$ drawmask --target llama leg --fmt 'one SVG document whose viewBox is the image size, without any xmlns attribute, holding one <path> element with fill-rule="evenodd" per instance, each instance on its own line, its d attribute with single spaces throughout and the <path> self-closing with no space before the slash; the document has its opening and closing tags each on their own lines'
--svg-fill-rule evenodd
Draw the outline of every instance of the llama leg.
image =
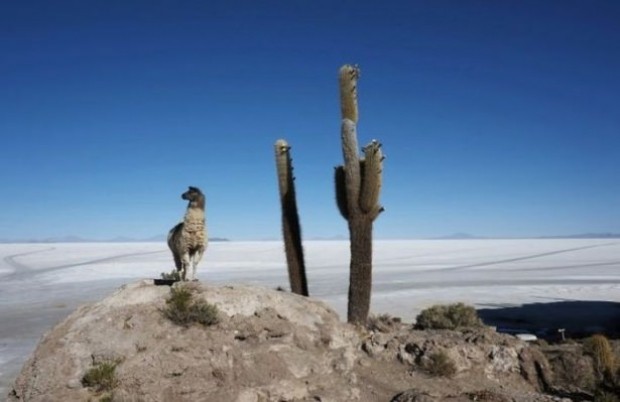
<svg viewBox="0 0 620 402">
<path fill-rule="evenodd" d="M 180 276 L 182 273 L 182 268 L 183 270 L 181 258 L 178 254 L 173 252 L 173 257 L 175 265 L 176 271 Z"/>
<path fill-rule="evenodd" d="M 189 281 L 193 281 L 194 279 L 194 273 L 193 269 L 194 263 L 194 254 L 190 254 L 189 265 L 188 263 L 187 270 L 187 276 L 188 276 L 187 280 Z"/>
<path fill-rule="evenodd" d="M 189 252 L 187 252 L 182 255 L 182 259 L 181 280 L 186 282 L 187 278 L 187 274 L 189 267 L 190 269 L 191 264 Z"/>
<path fill-rule="evenodd" d="M 204 251 L 202 250 L 197 250 L 193 257 L 192 266 L 192 280 L 197 280 L 196 277 L 196 272 L 198 263 L 201 261 Z"/>
</svg>

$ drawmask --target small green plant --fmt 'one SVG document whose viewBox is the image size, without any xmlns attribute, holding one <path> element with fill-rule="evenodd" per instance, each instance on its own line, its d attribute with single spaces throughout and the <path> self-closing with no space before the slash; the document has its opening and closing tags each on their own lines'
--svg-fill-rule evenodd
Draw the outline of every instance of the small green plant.
<svg viewBox="0 0 620 402">
<path fill-rule="evenodd" d="M 216 306 L 208 303 L 202 299 L 195 299 L 192 291 L 184 287 L 172 287 L 170 296 L 166 302 L 166 306 L 163 310 L 163 314 L 175 324 L 187 327 L 193 323 L 198 323 L 206 326 L 215 325 L 218 321 L 218 310 Z"/>
<path fill-rule="evenodd" d="M 99 362 L 86 372 L 81 381 L 83 386 L 93 388 L 98 392 L 109 391 L 113 390 L 117 386 L 118 382 L 115 371 L 120 361 L 116 360 L 112 361 Z"/>
<path fill-rule="evenodd" d="M 583 344 L 583 349 L 584 353 L 590 355 L 593 360 L 594 370 L 600 381 L 614 383 L 614 374 L 616 370 L 616 361 L 614 353 L 608 340 L 604 335 L 596 334 L 585 340 Z"/>
<path fill-rule="evenodd" d="M 416 328 L 421 329 L 450 329 L 452 330 L 462 328 L 479 327 L 484 326 L 474 307 L 466 305 L 462 303 L 456 303 L 447 305 L 436 305 L 422 311 L 416 318 Z"/>
<path fill-rule="evenodd" d="M 161 275 L 161 279 L 166 280 L 180 281 L 181 279 L 181 277 L 179 271 L 175 270 L 174 270 L 169 273 L 162 272 Z"/>
<path fill-rule="evenodd" d="M 446 352 L 442 350 L 434 353 L 430 355 L 428 359 L 422 367 L 432 376 L 437 377 L 451 377 L 455 375 L 457 370 L 454 361 L 450 358 Z"/>
<path fill-rule="evenodd" d="M 190 319 L 192 322 L 196 322 L 205 326 L 210 326 L 218 323 L 218 310 L 216 306 L 208 303 L 203 300 L 198 300 L 193 303 L 190 307 Z"/>
<path fill-rule="evenodd" d="M 174 319 L 173 315 L 176 314 L 187 313 L 192 300 L 192 292 L 188 289 L 184 287 L 171 287 L 170 297 L 166 301 L 167 307 L 166 312 L 170 314 L 168 314 L 169 318 Z"/>
</svg>

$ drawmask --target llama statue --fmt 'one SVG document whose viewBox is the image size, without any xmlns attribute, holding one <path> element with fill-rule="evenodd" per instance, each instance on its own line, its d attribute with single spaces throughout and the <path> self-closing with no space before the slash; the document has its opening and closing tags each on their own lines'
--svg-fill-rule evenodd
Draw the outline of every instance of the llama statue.
<svg viewBox="0 0 620 402">
<path fill-rule="evenodd" d="M 193 280 L 197 280 L 195 276 L 197 266 L 201 259 L 207 246 L 208 239 L 207 239 L 205 219 L 205 198 L 202 192 L 198 188 L 190 186 L 188 191 L 182 194 L 182 199 L 189 201 L 188 206 L 183 221 L 179 223 L 170 230 L 167 241 L 169 247 L 172 252 L 176 268 L 180 275 L 182 281 Z"/>
</svg>

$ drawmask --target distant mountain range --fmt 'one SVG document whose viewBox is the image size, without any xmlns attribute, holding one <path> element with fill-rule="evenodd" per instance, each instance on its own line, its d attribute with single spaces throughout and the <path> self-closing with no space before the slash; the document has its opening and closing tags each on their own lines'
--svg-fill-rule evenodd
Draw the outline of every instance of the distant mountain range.
<svg viewBox="0 0 620 402">
<path fill-rule="evenodd" d="M 133 238 L 120 236 L 108 239 L 96 239 L 84 238 L 76 236 L 51 237 L 47 238 L 14 239 L 0 239 L 0 243 L 117 243 L 150 242 L 165 242 L 167 239 L 167 235 L 157 235 L 147 238 Z M 214 237 L 210 237 L 209 242 L 219 242 L 228 241 L 230 239 Z"/>
<path fill-rule="evenodd" d="M 554 239 L 552 238 L 561 239 L 620 239 L 620 233 L 586 233 L 584 234 L 569 235 L 561 236 L 542 236 L 537 238 L 546 239 Z"/>
<path fill-rule="evenodd" d="M 620 239 L 620 233 L 589 233 L 569 235 L 542 236 L 530 237 L 486 237 L 478 236 L 467 233 L 455 233 L 450 235 L 432 238 L 435 239 L 448 239 L 452 240 L 467 239 L 510 239 L 512 238 L 517 239 L 521 238 L 526 239 Z"/>
</svg>

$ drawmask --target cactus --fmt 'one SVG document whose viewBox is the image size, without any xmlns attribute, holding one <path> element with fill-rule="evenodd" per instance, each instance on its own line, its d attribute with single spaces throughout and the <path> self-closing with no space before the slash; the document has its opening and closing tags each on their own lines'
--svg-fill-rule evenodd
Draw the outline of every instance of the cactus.
<svg viewBox="0 0 620 402">
<path fill-rule="evenodd" d="M 351 246 L 350 273 L 348 303 L 348 322 L 365 325 L 369 312 L 372 283 L 372 236 L 373 222 L 383 210 L 379 203 L 379 198 L 382 180 L 382 169 L 383 157 L 380 143 L 374 140 L 363 148 L 364 158 L 359 157 L 356 129 L 358 119 L 357 94 L 357 81 L 361 73 L 357 66 L 345 65 L 339 71 L 340 95 L 342 119 L 341 134 L 344 165 L 336 167 L 335 175 L 336 199 L 340 213 L 348 222 Z"/>
<path fill-rule="evenodd" d="M 356 125 L 358 121 L 357 87 L 357 81 L 360 76 L 360 70 L 357 65 L 352 66 L 350 65 L 344 65 L 340 68 L 339 75 L 341 110 L 342 119 L 349 119 Z"/>
<path fill-rule="evenodd" d="M 308 297 L 308 292 L 303 251 L 301 240 L 301 229 L 299 221 L 295 191 L 292 162 L 290 154 L 290 147 L 285 140 L 280 139 L 275 142 L 275 155 L 279 187 L 279 191 L 282 214 L 282 223 L 283 233 L 290 285 L 292 292 Z"/>
</svg>

